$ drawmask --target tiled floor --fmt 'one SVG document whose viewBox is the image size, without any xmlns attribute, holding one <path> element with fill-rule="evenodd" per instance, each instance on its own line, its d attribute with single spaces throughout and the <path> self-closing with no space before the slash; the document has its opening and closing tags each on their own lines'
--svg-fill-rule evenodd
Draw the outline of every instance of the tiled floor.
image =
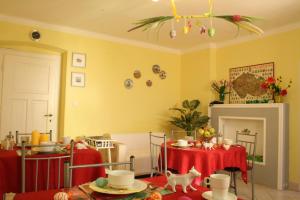
<svg viewBox="0 0 300 200">
<path fill-rule="evenodd" d="M 265 186 L 255 184 L 255 200 L 300 200 L 300 192 L 291 191 L 287 190 L 281 191 L 269 188 Z M 238 197 L 242 198 L 244 200 L 251 200 L 251 185 L 250 183 L 246 184 L 240 180 L 237 181 L 238 191 Z"/>
</svg>

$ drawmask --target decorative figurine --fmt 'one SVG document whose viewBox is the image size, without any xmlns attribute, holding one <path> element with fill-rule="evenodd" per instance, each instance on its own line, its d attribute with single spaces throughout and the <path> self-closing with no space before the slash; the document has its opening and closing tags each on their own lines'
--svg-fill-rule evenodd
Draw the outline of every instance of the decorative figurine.
<svg viewBox="0 0 300 200">
<path fill-rule="evenodd" d="M 194 178 L 199 177 L 201 176 L 201 172 L 200 174 L 194 167 L 192 167 L 187 174 L 181 175 L 174 174 L 169 171 L 167 171 L 167 178 L 168 182 L 164 187 L 166 188 L 169 184 L 172 188 L 173 192 L 176 192 L 175 186 L 178 185 L 182 185 L 182 189 L 184 193 L 187 193 L 187 186 L 189 186 L 192 190 L 196 191 L 198 189 L 196 189 L 191 185 Z"/>
<path fill-rule="evenodd" d="M 205 142 L 204 141 L 203 146 L 205 149 L 212 150 L 214 145 L 214 143 L 208 142 L 210 143 Z"/>
</svg>

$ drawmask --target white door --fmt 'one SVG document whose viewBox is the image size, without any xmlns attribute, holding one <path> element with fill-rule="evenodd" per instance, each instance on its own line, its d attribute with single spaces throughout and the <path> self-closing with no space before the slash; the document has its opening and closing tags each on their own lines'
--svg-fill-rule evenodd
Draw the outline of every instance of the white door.
<svg viewBox="0 0 300 200">
<path fill-rule="evenodd" d="M 2 78 L 2 91 L 1 114 L 1 139 L 11 131 L 13 132 L 18 131 L 21 133 L 30 133 L 34 130 L 37 130 L 41 132 L 49 132 L 51 129 L 53 133 L 53 139 L 56 140 L 57 128 L 59 92 L 60 70 L 60 56 L 48 56 L 40 54 L 26 53 L 10 50 L 0 49 L 0 55 Z"/>
</svg>

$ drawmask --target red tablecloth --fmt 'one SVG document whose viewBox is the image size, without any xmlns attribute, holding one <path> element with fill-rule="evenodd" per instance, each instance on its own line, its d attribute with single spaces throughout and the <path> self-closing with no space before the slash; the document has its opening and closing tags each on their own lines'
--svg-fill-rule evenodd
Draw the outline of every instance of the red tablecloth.
<svg viewBox="0 0 300 200">
<path fill-rule="evenodd" d="M 16 193 L 21 192 L 21 157 L 17 155 L 16 150 L 8 151 L 0 150 L 0 199 L 2 199 L 2 194 L 6 192 L 12 192 Z M 95 179 L 101 176 L 105 176 L 105 172 L 104 168 L 86 168 L 80 169 L 73 170 L 73 185 L 78 185 Z M 75 150 L 74 157 L 74 164 L 84 164 L 101 163 L 102 159 L 100 153 L 93 149 L 84 149 L 82 150 Z M 31 161 L 27 161 L 26 164 L 27 175 L 26 178 L 26 191 L 34 191 L 34 185 L 35 180 L 34 176 L 35 172 L 35 162 Z M 39 172 L 38 189 L 40 190 L 46 188 L 47 161 L 39 161 Z M 50 188 L 54 188 L 57 187 L 57 183 L 58 165 L 53 163 L 59 161 L 51 161 L 50 174 Z M 63 175 L 64 162 L 61 162 L 61 187 L 63 187 Z M 40 157 L 46 157 L 51 155 L 37 155 Z"/>
<path fill-rule="evenodd" d="M 201 194 L 205 191 L 209 190 L 208 189 L 203 187 L 198 186 L 194 186 L 197 188 L 197 191 L 193 191 L 189 189 L 187 194 L 184 194 L 181 189 L 181 186 L 176 186 L 177 192 L 163 196 L 163 200 L 175 200 L 179 198 L 181 196 L 187 196 L 193 199 L 198 200 L 202 200 Z M 14 200 L 31 200 L 35 199 L 52 200 L 55 193 L 60 191 L 62 190 L 50 190 L 48 191 L 34 192 L 19 194 L 16 195 Z M 144 179 L 145 180 L 154 184 L 154 185 L 161 186 L 163 187 L 166 183 L 167 182 L 165 177 L 163 176 L 159 176 L 161 177 L 157 177 Z M 97 200 L 103 200 L 107 199 L 105 197 L 101 198 L 97 198 Z M 116 199 L 120 198 L 118 197 L 120 196 L 116 195 Z M 74 200 L 77 198 L 75 197 L 70 199 Z M 111 195 L 109 195 L 109 199 L 111 199 Z M 69 190 L 65 190 L 66 192 Z"/>
<path fill-rule="evenodd" d="M 180 173 L 183 174 L 187 173 L 193 166 L 201 173 L 201 177 L 196 179 L 195 183 L 200 184 L 201 180 L 218 170 L 222 170 L 226 167 L 237 167 L 241 169 L 243 181 L 247 182 L 247 163 L 246 158 L 247 154 L 245 148 L 240 146 L 231 146 L 229 150 L 226 150 L 222 148 L 218 148 L 211 150 L 207 150 L 195 147 L 187 148 L 179 148 L 171 146 L 171 142 L 169 142 L 167 148 L 167 156 L 168 168 L 176 170 Z"/>
<path fill-rule="evenodd" d="M 198 191 L 193 191 L 189 189 L 188 188 L 188 193 L 186 194 L 182 192 L 181 186 L 176 186 L 176 188 L 177 192 L 163 196 L 163 200 L 176 200 L 180 197 L 183 196 L 187 196 L 194 200 L 204 200 L 202 197 L 202 193 L 206 191 L 208 191 L 208 189 L 200 186 L 194 185 L 197 190 Z M 53 200 L 53 198 L 54 194 L 62 190 L 50 190 L 48 191 L 34 192 L 19 194 L 16 195 L 14 200 L 33 200 L 37 199 L 48 200 Z M 161 177 L 148 178 L 143 180 L 153 183 L 155 185 L 163 187 L 166 183 L 167 182 L 165 177 L 163 176 L 159 176 Z M 75 197 L 70 200 L 74 200 L 77 198 Z M 77 193 L 76 189 L 72 189 Z M 119 198 L 117 195 L 115 199 Z M 65 191 L 68 192 L 67 188 Z M 104 196 L 103 200 L 106 198 Z M 99 199 L 97 198 L 97 200 L 101 200 Z"/>
</svg>

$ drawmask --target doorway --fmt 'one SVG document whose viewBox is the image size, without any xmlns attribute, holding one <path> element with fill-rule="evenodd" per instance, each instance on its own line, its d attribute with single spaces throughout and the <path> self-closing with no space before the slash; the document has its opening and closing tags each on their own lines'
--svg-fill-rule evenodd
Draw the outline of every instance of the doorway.
<svg viewBox="0 0 300 200">
<path fill-rule="evenodd" d="M 0 49 L 0 92 L 1 96 L 0 101 L 1 108 L 0 127 L 0 139 L 3 139 L 10 131 L 14 134 L 16 130 L 22 133 L 31 133 L 34 129 L 44 133 L 52 131 L 54 141 L 57 140 L 59 99 L 61 58 L 59 55 L 47 55 L 36 53 L 30 53 L 14 50 L 4 49 Z"/>
</svg>

